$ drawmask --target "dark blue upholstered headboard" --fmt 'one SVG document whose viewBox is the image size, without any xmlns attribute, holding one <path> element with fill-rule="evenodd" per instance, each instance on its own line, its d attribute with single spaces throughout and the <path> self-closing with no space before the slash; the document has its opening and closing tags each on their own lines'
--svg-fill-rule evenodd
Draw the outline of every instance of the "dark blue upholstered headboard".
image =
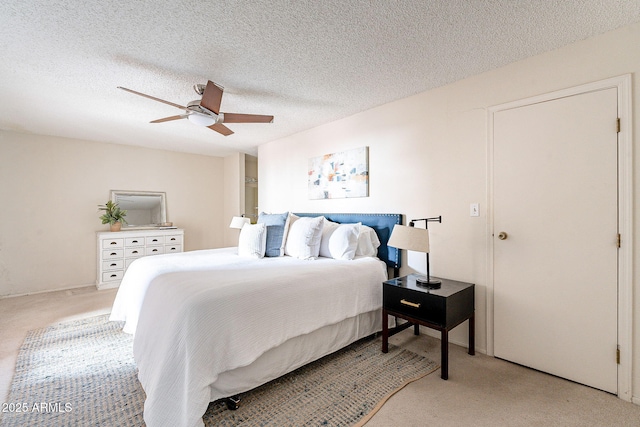
<svg viewBox="0 0 640 427">
<path fill-rule="evenodd" d="M 373 228 L 377 234 L 381 244 L 378 250 L 378 258 L 385 262 L 390 268 L 400 268 L 401 264 L 401 251 L 396 248 L 387 246 L 394 224 L 402 225 L 402 214 L 370 214 L 348 213 L 295 213 L 295 215 L 309 217 L 323 216 L 332 222 L 341 223 L 355 223 L 359 222 Z"/>
</svg>

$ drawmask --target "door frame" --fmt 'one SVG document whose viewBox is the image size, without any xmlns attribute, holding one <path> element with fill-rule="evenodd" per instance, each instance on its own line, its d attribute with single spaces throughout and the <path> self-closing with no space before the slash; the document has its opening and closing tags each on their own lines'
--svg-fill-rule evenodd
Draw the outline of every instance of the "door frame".
<svg viewBox="0 0 640 427">
<path fill-rule="evenodd" d="M 619 76 L 562 90 L 494 106 L 488 108 L 487 185 L 488 205 L 487 220 L 487 300 L 487 354 L 494 357 L 494 199 L 493 186 L 494 166 L 493 162 L 494 148 L 494 115 L 501 111 L 609 88 L 617 88 L 618 102 L 618 116 L 620 120 L 620 127 L 618 135 L 618 225 L 622 243 L 618 251 L 618 276 L 617 339 L 620 356 L 617 374 L 618 389 L 617 396 L 626 401 L 632 401 L 632 357 L 633 347 L 632 326 L 633 304 L 633 279 L 632 275 L 633 259 L 633 175 L 632 171 L 633 157 L 631 86 L 631 74 Z"/>
</svg>

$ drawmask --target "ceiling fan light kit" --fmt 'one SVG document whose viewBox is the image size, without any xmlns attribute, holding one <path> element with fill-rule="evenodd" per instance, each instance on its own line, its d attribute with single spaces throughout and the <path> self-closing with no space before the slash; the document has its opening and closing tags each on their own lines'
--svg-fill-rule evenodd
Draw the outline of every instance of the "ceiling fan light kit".
<svg viewBox="0 0 640 427">
<path fill-rule="evenodd" d="M 186 107 L 181 105 L 177 104 L 123 87 L 117 87 L 128 92 L 184 110 L 187 114 L 167 117 L 151 121 L 151 123 L 160 123 L 187 118 L 190 122 L 200 126 L 205 126 L 225 136 L 228 136 L 234 133 L 222 123 L 272 123 L 274 116 L 236 113 L 221 113 L 220 106 L 224 89 L 223 87 L 209 80 L 206 85 L 201 84 L 197 84 L 193 87 L 195 92 L 202 95 L 202 99 L 189 102 Z"/>
<path fill-rule="evenodd" d="M 200 126 L 208 127 L 216 123 L 217 118 L 207 115 L 195 112 L 188 115 L 187 117 L 190 122 Z"/>
</svg>

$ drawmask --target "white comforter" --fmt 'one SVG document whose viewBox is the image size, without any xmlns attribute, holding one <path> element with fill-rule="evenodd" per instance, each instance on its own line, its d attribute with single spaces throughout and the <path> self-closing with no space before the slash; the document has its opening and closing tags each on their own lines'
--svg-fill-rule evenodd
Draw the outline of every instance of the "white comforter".
<svg viewBox="0 0 640 427">
<path fill-rule="evenodd" d="M 386 266 L 376 258 L 360 258 L 349 262 L 322 258 L 310 261 L 285 257 L 258 259 L 239 257 L 235 247 L 146 257 L 135 261 L 126 272 L 117 295 L 110 319 L 127 321 L 123 330 L 134 334 L 134 356 L 139 369 L 139 378 L 147 396 L 144 409 L 144 418 L 147 426 L 203 426 L 202 417 L 210 400 L 210 387 L 221 373 L 250 364 L 265 352 L 295 337 L 381 307 L 381 282 L 386 280 Z"/>
</svg>

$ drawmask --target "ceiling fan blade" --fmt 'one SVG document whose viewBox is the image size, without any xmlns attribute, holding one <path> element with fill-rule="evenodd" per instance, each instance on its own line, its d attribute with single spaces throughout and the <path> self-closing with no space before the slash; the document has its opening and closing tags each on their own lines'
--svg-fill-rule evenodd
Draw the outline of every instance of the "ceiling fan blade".
<svg viewBox="0 0 640 427">
<path fill-rule="evenodd" d="M 217 85 L 209 80 L 205 88 L 200 105 L 200 106 L 205 108 L 211 111 L 217 115 L 220 111 L 221 100 L 223 92 L 223 88 Z"/>
<path fill-rule="evenodd" d="M 176 120 L 183 119 L 188 117 L 188 115 L 179 115 L 175 116 L 172 116 L 159 119 L 149 122 L 151 123 L 159 123 Z"/>
<path fill-rule="evenodd" d="M 265 115 L 245 114 L 233 113 L 224 113 L 224 123 L 272 123 L 275 116 Z"/>
<path fill-rule="evenodd" d="M 180 109 L 188 111 L 187 107 L 164 100 L 139 92 L 127 88 L 121 87 L 117 87 L 117 88 L 140 96 L 160 102 Z"/>
<path fill-rule="evenodd" d="M 217 123 L 215 124 L 207 127 L 225 136 L 228 136 L 235 133 L 221 123 Z"/>
</svg>

